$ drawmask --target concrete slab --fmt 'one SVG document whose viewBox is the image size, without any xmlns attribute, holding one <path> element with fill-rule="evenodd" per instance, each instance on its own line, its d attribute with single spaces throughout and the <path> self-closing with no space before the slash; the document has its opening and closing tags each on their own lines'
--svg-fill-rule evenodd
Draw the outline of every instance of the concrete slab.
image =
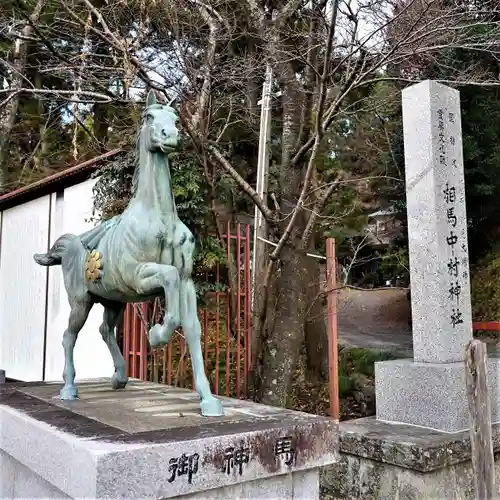
<svg viewBox="0 0 500 500">
<path fill-rule="evenodd" d="M 463 462 L 471 459 L 470 437 L 468 431 L 456 433 L 445 433 L 424 428 L 401 424 L 393 424 L 377 420 L 374 416 L 351 421 L 343 422 L 339 425 L 339 450 L 343 453 L 361 456 L 389 464 L 422 472 L 429 472 Z M 500 425 L 494 425 L 493 429 L 494 445 L 495 450 L 500 449 Z"/>
</svg>

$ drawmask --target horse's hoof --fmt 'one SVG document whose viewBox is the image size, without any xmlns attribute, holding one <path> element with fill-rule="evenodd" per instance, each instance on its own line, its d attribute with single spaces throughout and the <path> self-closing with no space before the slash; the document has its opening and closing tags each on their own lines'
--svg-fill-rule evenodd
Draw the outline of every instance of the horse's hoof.
<svg viewBox="0 0 500 500">
<path fill-rule="evenodd" d="M 111 383 L 112 389 L 116 390 L 125 388 L 125 385 L 126 387 L 128 381 L 128 377 L 114 373 L 111 379 Z"/>
<path fill-rule="evenodd" d="M 78 399 L 78 393 L 77 388 L 73 385 L 69 385 L 71 386 L 65 386 L 61 389 L 60 394 L 60 399 L 63 400 L 74 400 Z"/>
<path fill-rule="evenodd" d="M 224 416 L 224 410 L 221 401 L 216 398 L 212 396 L 201 401 L 200 406 L 202 415 L 206 417 L 215 417 Z"/>
<path fill-rule="evenodd" d="M 159 324 L 155 324 L 149 331 L 148 337 L 150 345 L 152 348 L 156 348 L 161 346 L 165 344 L 162 341 L 162 326 Z"/>
</svg>

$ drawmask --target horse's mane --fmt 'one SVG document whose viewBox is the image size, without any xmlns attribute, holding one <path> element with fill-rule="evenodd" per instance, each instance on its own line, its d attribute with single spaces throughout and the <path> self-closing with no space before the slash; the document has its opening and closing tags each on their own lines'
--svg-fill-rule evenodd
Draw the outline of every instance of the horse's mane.
<svg viewBox="0 0 500 500">
<path fill-rule="evenodd" d="M 139 174 L 140 170 L 139 166 L 140 158 L 140 141 L 143 125 L 143 120 L 144 112 L 141 118 L 141 125 L 138 130 L 136 134 L 135 148 L 134 163 L 134 171 L 132 181 L 132 187 L 131 192 L 133 198 L 136 194 L 138 186 Z"/>
</svg>

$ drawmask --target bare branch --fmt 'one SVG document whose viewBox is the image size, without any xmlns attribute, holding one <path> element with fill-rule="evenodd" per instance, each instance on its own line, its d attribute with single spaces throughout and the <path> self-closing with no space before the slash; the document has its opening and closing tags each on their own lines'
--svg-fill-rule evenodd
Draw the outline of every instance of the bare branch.
<svg viewBox="0 0 500 500">
<path fill-rule="evenodd" d="M 203 81 L 195 111 L 191 120 L 191 126 L 195 129 L 199 128 L 202 117 L 206 117 L 209 100 L 211 93 L 211 69 L 215 64 L 216 42 L 216 35 L 221 17 L 213 8 L 208 8 L 201 2 L 195 1 L 199 6 L 201 15 L 207 23 L 210 31 L 209 35 L 207 56 L 203 71 Z"/>
<path fill-rule="evenodd" d="M 338 4 L 340 0 L 334 0 L 334 9 L 332 14 L 328 33 L 327 46 L 325 52 L 323 72 L 321 76 L 319 95 L 319 99 L 316 111 L 317 115 L 315 125 L 315 138 L 313 147 L 304 178 L 302 189 L 296 205 L 293 211 L 289 221 L 276 247 L 270 255 L 270 260 L 276 260 L 292 232 L 298 216 L 303 207 L 302 206 L 308 192 L 309 186 L 314 170 L 317 154 L 321 145 L 324 132 L 322 120 L 324 103 L 326 97 L 327 79 L 329 72 L 329 67 L 337 19 Z"/>
<path fill-rule="evenodd" d="M 8 97 L 1 102 L 0 103 L 0 110 L 5 106 L 13 99 L 18 96 L 21 92 L 20 90 L 14 90 L 16 91 L 12 91 Z"/>
<path fill-rule="evenodd" d="M 35 95 L 48 95 L 61 97 L 70 96 L 73 96 L 65 99 L 69 102 L 90 103 L 101 102 L 111 102 L 114 100 L 107 95 L 96 92 L 84 90 L 83 89 L 78 93 L 83 96 L 87 96 L 92 99 L 83 99 L 76 96 L 74 90 L 47 89 L 28 88 L 21 88 L 14 91 L 18 94 L 23 93 L 27 93 Z M 0 94 L 8 94 L 13 91 L 10 89 L 0 89 Z"/>
<path fill-rule="evenodd" d="M 14 127 L 19 106 L 19 98 L 21 93 L 21 89 L 25 80 L 25 73 L 28 56 L 28 42 L 18 39 L 14 42 L 13 55 L 14 62 L 12 66 L 13 72 L 12 82 L 9 91 L 15 94 L 11 99 L 5 99 L 2 103 L 0 110 L 4 110 L 3 116 L 0 114 L 0 188 L 3 188 L 3 183 L 7 175 L 7 171 L 5 168 L 6 150 L 11 132 Z M 32 36 L 33 32 L 32 25 L 37 23 L 44 8 L 47 0 L 38 0 L 34 8 L 32 13 L 28 18 L 23 27 L 21 33 L 24 38 L 28 38 Z"/>
<path fill-rule="evenodd" d="M 302 246 L 306 247 L 309 240 L 313 232 L 317 219 L 319 215 L 323 210 L 327 202 L 336 190 L 339 188 L 341 175 L 339 174 L 336 180 L 332 182 L 324 191 L 318 199 L 315 204 L 312 210 L 302 236 Z"/>
<path fill-rule="evenodd" d="M 275 219 L 273 212 L 267 207 L 262 199 L 256 191 L 246 182 L 217 148 L 209 144 L 205 146 L 208 151 L 215 159 L 234 180 L 239 186 L 253 201 L 262 213 L 268 223 L 273 223 Z"/>
<path fill-rule="evenodd" d="M 136 68 L 141 79 L 145 82 L 152 88 L 160 92 L 168 98 L 164 88 L 148 76 L 148 68 L 136 57 L 129 54 L 126 44 L 121 40 L 112 32 L 101 13 L 89 0 L 83 0 L 85 3 L 96 17 L 103 28 L 104 33 L 92 26 L 89 29 L 102 39 L 106 43 L 110 45 L 123 54 L 125 58 L 129 60 Z M 63 2 L 62 5 L 67 12 L 84 28 L 86 27 L 86 23 Z"/>
<path fill-rule="evenodd" d="M 256 23 L 259 28 L 263 26 L 264 18 L 264 12 L 257 0 L 247 0 L 247 4 L 251 13 L 253 16 Z"/>
</svg>

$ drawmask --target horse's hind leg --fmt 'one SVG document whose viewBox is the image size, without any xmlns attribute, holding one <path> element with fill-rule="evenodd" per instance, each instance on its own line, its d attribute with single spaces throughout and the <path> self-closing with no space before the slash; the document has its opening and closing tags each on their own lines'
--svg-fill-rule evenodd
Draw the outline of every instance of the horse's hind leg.
<svg viewBox="0 0 500 500">
<path fill-rule="evenodd" d="M 104 307 L 103 322 L 100 327 L 99 330 L 104 341 L 107 345 L 110 353 L 112 357 L 115 370 L 111 380 L 112 389 L 120 389 L 125 387 L 128 381 L 125 370 L 125 361 L 117 343 L 114 331 L 122 316 L 125 309 L 125 304 L 117 302 L 105 302 Z"/>
<path fill-rule="evenodd" d="M 86 296 L 80 299 L 74 299 L 70 301 L 71 310 L 69 318 L 68 327 L 64 333 L 62 344 L 64 348 L 65 362 L 63 374 L 64 386 L 60 392 L 60 398 L 64 400 L 72 400 L 77 398 L 77 389 L 74 383 L 75 378 L 74 353 L 74 349 L 78 334 L 83 327 L 86 321 L 93 304 L 91 296 L 87 294 Z"/>
<path fill-rule="evenodd" d="M 190 353 L 194 376 L 196 389 L 200 396 L 201 400 L 201 411 L 204 416 L 220 416 L 224 415 L 223 407 L 220 401 L 212 395 L 207 377 L 206 376 L 201 347 L 201 326 L 198 316 L 195 286 L 191 278 L 181 280 L 180 289 L 180 299 L 181 321 L 183 332 L 187 341 Z"/>
</svg>

